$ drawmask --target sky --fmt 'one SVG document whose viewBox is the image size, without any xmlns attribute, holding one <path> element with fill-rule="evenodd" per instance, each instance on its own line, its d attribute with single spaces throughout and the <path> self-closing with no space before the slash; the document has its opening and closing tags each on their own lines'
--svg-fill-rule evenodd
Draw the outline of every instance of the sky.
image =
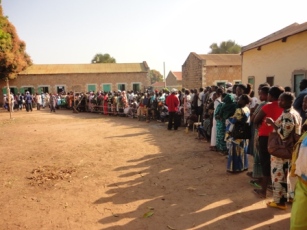
<svg viewBox="0 0 307 230">
<path fill-rule="evenodd" d="M 97 53 L 108 54 L 115 58 L 117 63 L 139 63 L 146 61 L 149 67 L 158 71 L 166 77 L 169 71 L 181 71 L 184 63 L 191 52 L 199 54 L 207 54 L 210 50 L 210 44 L 229 40 L 233 40 L 241 46 L 245 46 L 296 22 L 300 24 L 307 21 L 307 0 L 299 0 L 284 1 L 276 0 L 140 0 L 6 0 L 2 0 L 3 13 L 16 28 L 19 38 L 26 43 L 26 51 L 31 57 L 34 64 L 85 64 L 90 62 Z"/>
</svg>

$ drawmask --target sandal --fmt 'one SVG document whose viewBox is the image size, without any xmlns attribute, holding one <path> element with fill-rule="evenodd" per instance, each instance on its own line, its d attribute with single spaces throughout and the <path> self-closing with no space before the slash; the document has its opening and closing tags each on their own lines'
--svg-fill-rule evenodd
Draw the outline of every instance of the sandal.
<svg viewBox="0 0 307 230">
<path fill-rule="evenodd" d="M 266 198 L 266 194 L 261 190 L 263 189 L 254 189 L 253 192 L 260 198 Z"/>
<path fill-rule="evenodd" d="M 266 204 L 268 207 L 277 208 L 282 210 L 286 210 L 287 208 L 287 206 L 286 205 L 282 205 L 278 204 L 273 201 L 271 202 L 266 203 Z"/>
<path fill-rule="evenodd" d="M 250 180 L 250 182 L 249 183 L 255 187 L 259 189 L 263 188 L 260 186 L 262 185 L 260 185 L 258 180 Z"/>
</svg>

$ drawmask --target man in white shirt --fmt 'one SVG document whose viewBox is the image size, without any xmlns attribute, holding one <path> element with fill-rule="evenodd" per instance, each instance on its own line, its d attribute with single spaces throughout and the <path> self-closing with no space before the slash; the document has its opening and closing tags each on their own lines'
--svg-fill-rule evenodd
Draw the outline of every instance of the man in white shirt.
<svg viewBox="0 0 307 230">
<path fill-rule="evenodd" d="M 200 121 L 201 121 L 203 117 L 203 113 L 204 97 L 204 91 L 202 87 L 199 90 L 198 100 L 197 102 L 198 110 L 197 108 L 198 114 L 196 114 L 200 117 Z"/>
</svg>

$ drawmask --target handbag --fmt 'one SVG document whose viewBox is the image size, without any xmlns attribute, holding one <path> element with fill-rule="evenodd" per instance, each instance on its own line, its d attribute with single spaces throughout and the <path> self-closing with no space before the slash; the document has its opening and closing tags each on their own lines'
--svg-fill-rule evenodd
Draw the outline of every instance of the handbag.
<svg viewBox="0 0 307 230">
<path fill-rule="evenodd" d="M 250 139 L 251 137 L 251 127 L 249 123 L 239 121 L 235 123 L 234 126 L 232 133 L 232 137 L 235 139 Z"/>
<path fill-rule="evenodd" d="M 273 132 L 269 134 L 268 141 L 268 153 L 276 157 L 284 159 L 291 159 L 292 157 L 293 148 L 297 140 L 297 136 L 299 136 L 295 134 L 295 129 L 292 130 L 292 131 L 286 139 L 282 140 L 280 136 L 277 132 Z"/>
<path fill-rule="evenodd" d="M 232 132 L 232 137 L 235 139 L 250 139 L 251 137 L 251 127 L 248 121 L 247 123 L 247 118 L 245 114 L 242 109 L 243 118 L 244 117 L 241 121 L 237 121 L 234 125 Z"/>
</svg>

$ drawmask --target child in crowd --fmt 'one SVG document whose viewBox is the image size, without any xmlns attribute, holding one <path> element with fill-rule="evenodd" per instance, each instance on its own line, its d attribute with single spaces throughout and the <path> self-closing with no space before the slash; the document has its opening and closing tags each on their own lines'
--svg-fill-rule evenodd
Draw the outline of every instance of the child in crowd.
<svg viewBox="0 0 307 230">
<path fill-rule="evenodd" d="M 165 105 L 164 104 L 161 110 L 160 115 L 161 122 L 165 122 L 165 119 L 166 121 L 169 115 L 168 111 L 168 107 Z"/>
<path fill-rule="evenodd" d="M 211 123 L 209 114 L 206 113 L 204 116 L 203 124 L 197 128 L 198 134 L 198 139 L 202 138 L 201 137 L 201 136 L 205 138 L 206 142 L 209 142 L 211 139 Z"/>
<path fill-rule="evenodd" d="M 195 112 L 194 111 L 191 115 L 186 118 L 186 122 L 185 126 L 189 128 L 190 129 L 194 128 L 193 127 L 193 124 L 196 122 L 198 122 L 198 118 Z"/>
</svg>

